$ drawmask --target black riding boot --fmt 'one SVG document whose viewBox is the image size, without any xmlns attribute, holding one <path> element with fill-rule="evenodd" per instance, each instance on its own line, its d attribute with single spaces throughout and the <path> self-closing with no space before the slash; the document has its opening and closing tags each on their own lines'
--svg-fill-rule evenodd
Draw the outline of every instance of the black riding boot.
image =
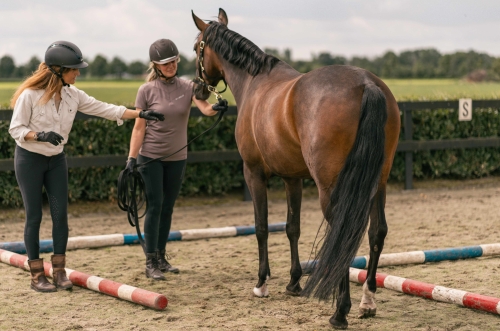
<svg viewBox="0 0 500 331">
<path fill-rule="evenodd" d="M 174 267 L 167 261 L 166 256 L 166 251 L 164 250 L 160 250 L 159 253 L 159 269 L 164 272 L 166 272 L 179 273 L 179 269 L 175 267 Z"/>
<path fill-rule="evenodd" d="M 167 279 L 165 277 L 159 268 L 158 256 L 158 252 L 154 252 L 156 253 L 146 253 L 146 270 L 145 268 L 146 276 L 147 278 L 151 278 L 154 280 L 163 280 Z"/>
</svg>

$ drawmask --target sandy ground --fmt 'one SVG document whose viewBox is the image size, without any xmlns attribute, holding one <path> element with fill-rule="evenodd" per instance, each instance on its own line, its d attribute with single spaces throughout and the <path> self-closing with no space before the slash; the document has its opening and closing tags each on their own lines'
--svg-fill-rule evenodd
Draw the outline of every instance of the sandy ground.
<svg viewBox="0 0 500 331">
<path fill-rule="evenodd" d="M 42 294 L 29 289 L 29 272 L 0 263 L 0 330 L 289 330 L 331 330 L 328 320 L 334 311 L 331 303 L 284 295 L 285 287 L 289 280 L 290 257 L 289 246 L 285 233 L 273 233 L 269 239 L 271 278 L 269 282 L 270 298 L 253 298 L 252 289 L 257 281 L 258 261 L 256 240 L 253 236 L 170 242 L 167 249 L 172 257 L 171 263 L 182 270 L 178 275 L 168 274 L 166 281 L 154 281 L 144 278 L 145 259 L 139 245 L 68 251 L 68 268 L 167 295 L 169 303 L 165 310 L 157 311 L 129 302 L 78 287 L 70 291 Z M 388 253 L 474 245 L 500 242 L 500 177 L 474 181 L 416 183 L 417 190 L 404 191 L 398 186 L 391 186 L 388 192 L 386 214 L 390 229 L 383 253 Z M 384 289 L 377 290 L 378 315 L 370 319 L 356 319 L 362 286 L 351 283 L 352 310 L 348 318 L 350 330 L 500 330 L 499 316 L 451 304 L 437 302 Z M 477 259 L 380 268 L 380 272 L 500 298 L 500 257 L 486 257 Z M 254 224 L 252 203 L 239 201 L 240 196 L 223 198 L 199 199 L 180 199 L 176 208 L 172 230 Z M 121 233 L 134 233 L 122 211 L 107 202 L 70 205 L 70 236 Z M 298 246 L 302 261 L 308 259 L 322 217 L 316 196 L 309 192 L 305 197 L 302 210 L 302 235 Z M 2 210 L 0 216 L 0 241 L 19 241 L 23 239 L 24 215 L 23 210 Z M 282 192 L 272 192 L 269 207 L 269 223 L 285 222 L 286 204 Z M 51 239 L 51 222 L 47 211 L 42 224 L 40 239 Z M 369 252 L 366 237 L 359 251 L 360 255 Z M 50 254 L 42 254 L 48 260 Z"/>
</svg>

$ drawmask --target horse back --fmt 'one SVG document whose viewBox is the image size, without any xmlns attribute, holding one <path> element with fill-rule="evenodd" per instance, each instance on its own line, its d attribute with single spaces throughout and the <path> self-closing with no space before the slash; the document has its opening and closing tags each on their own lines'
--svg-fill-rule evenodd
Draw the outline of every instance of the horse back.
<svg viewBox="0 0 500 331">
<path fill-rule="evenodd" d="M 382 177 L 386 180 L 391 167 L 399 135 L 400 120 L 399 109 L 396 101 L 389 89 L 382 80 L 368 71 L 357 67 L 336 65 L 319 68 L 304 75 L 294 85 L 293 99 L 295 123 L 302 146 L 303 155 L 307 164 L 316 164 L 316 168 L 322 169 L 322 175 L 318 169 L 312 177 L 323 176 L 329 180 L 340 170 L 355 141 L 361 114 L 361 104 L 366 86 L 375 85 L 381 90 L 386 99 L 387 111 L 387 119 L 385 127 L 386 145 L 385 152 L 388 162 L 384 167 Z"/>
<path fill-rule="evenodd" d="M 311 177 L 318 181 L 322 169 L 329 169 L 322 174 L 330 180 L 340 169 L 354 142 L 360 117 L 362 98 L 366 84 L 374 84 L 380 88 L 387 99 L 388 117 L 386 132 L 390 140 L 394 141 L 392 131 L 397 131 L 399 136 L 399 112 L 396 101 L 387 86 L 376 76 L 365 70 L 350 66 L 326 66 L 302 75 L 283 74 L 278 71 L 255 84 L 253 97 L 248 110 L 242 109 L 244 113 L 237 126 L 237 140 L 243 159 L 264 164 L 267 171 L 281 176 L 302 177 Z M 396 145 L 392 142 L 385 153 L 394 154 Z M 331 164 L 338 165 L 332 168 Z"/>
</svg>

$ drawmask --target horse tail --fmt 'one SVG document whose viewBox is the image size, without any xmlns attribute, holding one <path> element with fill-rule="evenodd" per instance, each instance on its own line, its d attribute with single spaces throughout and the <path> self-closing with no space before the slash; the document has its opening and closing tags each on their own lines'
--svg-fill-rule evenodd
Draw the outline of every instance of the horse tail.
<svg viewBox="0 0 500 331">
<path fill-rule="evenodd" d="M 371 82 L 365 85 L 362 101 L 360 120 L 355 141 L 342 169 L 338 175 L 336 184 L 331 195 L 329 205 L 326 210 L 325 217 L 329 225 L 326 231 L 323 244 L 316 256 L 317 263 L 315 269 L 309 277 L 302 292 L 303 295 L 308 297 L 312 295 L 320 300 L 325 300 L 335 296 L 341 282 L 347 275 L 350 265 L 356 254 L 367 227 L 372 200 L 377 190 L 384 161 L 385 134 L 384 129 L 387 118 L 386 100 L 385 96 L 379 87 Z"/>
</svg>

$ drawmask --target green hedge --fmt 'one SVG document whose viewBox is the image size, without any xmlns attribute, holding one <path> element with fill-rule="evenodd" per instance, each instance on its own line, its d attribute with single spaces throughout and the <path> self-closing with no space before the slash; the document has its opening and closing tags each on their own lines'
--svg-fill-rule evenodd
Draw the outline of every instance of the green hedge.
<svg viewBox="0 0 500 331">
<path fill-rule="evenodd" d="M 500 150 L 496 148 L 481 148 L 477 149 L 432 151 L 415 153 L 413 166 L 414 178 L 420 179 L 429 178 L 450 178 L 461 179 L 482 177 L 492 174 L 500 174 Z M 421 140 L 500 136 L 500 117 L 497 109 L 474 110 L 472 122 L 459 122 L 456 110 L 413 111 L 414 139 Z M 75 121 L 65 151 L 68 156 L 84 155 L 127 155 L 134 121 L 126 121 L 124 125 L 119 127 L 112 121 L 94 119 L 85 121 Z M 188 164 L 181 192 L 184 197 L 202 194 L 220 195 L 243 186 L 242 163 L 233 161 L 208 163 Z M 116 200 L 116 180 L 123 167 L 106 167 L 100 168 L 73 168 L 69 170 L 69 201 L 84 200 Z M 215 129 L 193 143 L 190 147 L 189 151 L 222 150 L 236 150 L 236 145 L 234 137 L 235 116 L 226 116 Z M 13 171 L 0 173 L 0 201 L 4 206 L 20 206 L 22 202 Z M 8 133 L 9 121 L 2 121 L 0 125 L 0 158 L 13 158 L 14 142 Z M 189 119 L 189 140 L 206 129 L 214 122 L 216 118 L 198 117 Z M 404 181 L 404 153 L 397 153 L 391 174 L 390 181 Z M 278 179 L 273 179 L 269 186 L 278 186 L 282 185 Z M 314 185 L 313 181 L 306 181 L 306 185 Z"/>
</svg>

